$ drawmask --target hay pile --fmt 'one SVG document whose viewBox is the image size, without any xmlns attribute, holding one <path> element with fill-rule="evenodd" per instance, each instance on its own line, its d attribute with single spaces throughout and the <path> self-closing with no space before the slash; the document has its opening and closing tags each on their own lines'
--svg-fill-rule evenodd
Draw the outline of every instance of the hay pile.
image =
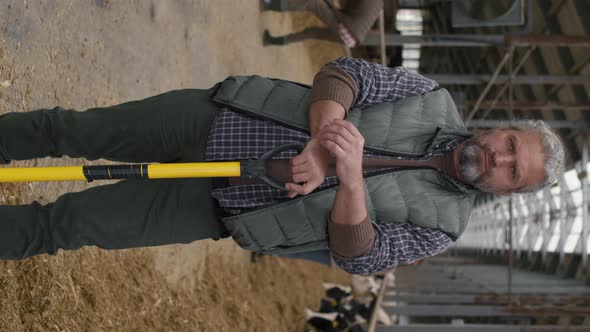
<svg viewBox="0 0 590 332">
<path fill-rule="evenodd" d="M 348 283 L 348 275 L 312 263 L 287 261 L 269 256 L 252 265 L 226 265 L 217 257 L 211 257 L 207 262 L 203 280 L 189 290 L 175 290 L 168 286 L 163 276 L 154 270 L 152 254 L 144 250 L 114 251 L 109 252 L 92 248 L 73 253 L 61 253 L 56 256 L 43 256 L 19 262 L 0 262 L 0 330 L 5 331 L 248 331 L 302 331 L 304 327 L 303 307 L 317 308 L 322 293 L 321 280 Z"/>
<path fill-rule="evenodd" d="M 316 309 L 323 294 L 321 280 L 349 284 L 349 276 L 343 272 L 310 262 L 265 257 L 253 264 L 235 262 L 219 256 L 207 256 L 201 280 L 186 289 L 175 289 L 168 285 L 163 275 L 156 271 L 153 253 L 145 249 L 107 251 L 94 248 L 86 248 L 73 252 L 60 252 L 55 256 L 45 255 L 22 261 L 0 261 L 0 331 L 235 331 L 302 331 L 304 327 L 303 307 L 308 306 Z M 25 184 L 3 184 L 0 188 L 0 203 L 21 204 Z"/>
</svg>

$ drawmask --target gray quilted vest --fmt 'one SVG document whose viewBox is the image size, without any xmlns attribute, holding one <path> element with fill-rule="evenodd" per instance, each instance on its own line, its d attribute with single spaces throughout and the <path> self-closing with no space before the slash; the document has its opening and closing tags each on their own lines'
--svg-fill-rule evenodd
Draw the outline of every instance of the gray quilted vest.
<svg viewBox="0 0 590 332">
<path fill-rule="evenodd" d="M 439 229 L 455 240 L 460 236 L 465 229 L 474 200 L 475 191 L 466 188 L 440 172 L 432 169 L 413 168 L 367 177 L 365 181 L 368 211 L 372 220 L 381 223 L 402 223 L 409 222 L 420 226 Z M 347 119 L 356 125 L 365 138 L 365 148 L 384 154 L 398 156 L 421 156 L 458 137 L 468 137 L 453 100 L 445 89 L 441 89 L 421 95 L 405 98 L 394 103 L 382 103 L 362 109 L 354 108 L 349 111 Z M 327 248 L 327 223 L 336 188 L 330 188 L 273 205 L 224 218 L 223 222 L 236 242 L 245 249 L 269 253 L 292 253 Z M 255 117 L 269 119 L 285 126 L 308 132 L 308 112 L 310 88 L 296 83 L 253 76 L 230 77 L 216 86 L 211 96 L 213 101 L 220 105 Z"/>
</svg>

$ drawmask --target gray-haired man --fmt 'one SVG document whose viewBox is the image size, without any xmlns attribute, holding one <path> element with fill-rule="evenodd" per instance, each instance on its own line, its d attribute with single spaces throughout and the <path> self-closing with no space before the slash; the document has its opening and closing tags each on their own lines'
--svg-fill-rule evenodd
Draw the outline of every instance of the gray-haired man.
<svg viewBox="0 0 590 332">
<path fill-rule="evenodd" d="M 305 142 L 307 146 L 300 155 L 285 153 L 280 158 L 291 159 L 292 181 L 284 192 L 261 184 L 247 184 L 231 180 L 215 182 L 210 179 L 129 180 L 64 195 L 54 203 L 46 205 L 0 206 L 0 258 L 16 259 L 89 245 L 111 249 L 190 242 L 201 239 L 231 236 L 242 248 L 265 253 L 291 253 L 330 248 L 337 264 L 351 273 L 369 273 L 412 262 L 441 252 L 460 236 L 466 226 L 476 193 L 480 190 L 508 194 L 539 189 L 555 181 L 563 166 L 564 150 L 559 138 L 541 122 L 497 129 L 475 137 L 465 129 L 450 95 L 433 81 L 400 67 L 389 68 L 357 59 L 341 58 L 323 67 L 316 76 L 312 88 L 290 82 L 253 76 L 229 78 L 209 90 L 180 90 L 112 107 L 91 109 L 84 112 L 57 109 L 7 114 L 0 117 L 0 157 L 7 160 L 68 156 L 135 162 L 155 162 L 237 160 L 255 158 L 270 148 L 286 143 Z M 388 159 L 388 169 L 363 170 L 362 158 Z M 325 176 L 331 158 L 335 160 L 336 176 Z"/>
</svg>

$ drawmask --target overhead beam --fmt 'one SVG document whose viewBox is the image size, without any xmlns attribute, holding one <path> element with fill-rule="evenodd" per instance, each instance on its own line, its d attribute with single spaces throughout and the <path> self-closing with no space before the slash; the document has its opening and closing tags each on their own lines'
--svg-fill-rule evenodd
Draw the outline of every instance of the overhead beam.
<svg viewBox="0 0 590 332">
<path fill-rule="evenodd" d="M 470 112 L 466 118 L 465 123 L 468 124 L 473 118 L 475 114 L 479 108 L 479 105 L 485 98 L 490 89 L 497 79 L 501 70 L 509 59 L 511 59 L 514 53 L 514 47 L 510 47 L 505 53 L 505 55 L 497 66 L 493 74 L 489 79 L 486 86 L 480 94 L 475 104 Z"/>
<path fill-rule="evenodd" d="M 513 84 L 510 80 L 502 86 L 496 93 L 496 95 L 492 101 L 492 105 L 486 109 L 480 118 L 483 119 L 488 115 L 492 108 L 494 103 L 495 103 L 503 96 L 505 96 L 505 91 L 508 90 L 510 102 L 508 103 L 510 104 L 512 103 L 512 99 L 513 91 L 512 93 Z M 528 48 L 524 55 L 520 59 L 516 67 L 512 69 L 512 58 L 509 64 L 510 69 L 511 72 L 509 76 L 512 80 L 515 78 L 532 53 L 536 49 L 536 45 Z M 510 107 L 507 108 L 511 115 L 512 115 L 513 109 Z M 532 7 L 532 2 L 528 4 Z M 512 116 L 510 117 L 512 120 Z"/>
<path fill-rule="evenodd" d="M 527 34 L 523 35 L 517 34 L 512 35 L 506 34 L 446 34 L 424 35 L 402 35 L 395 33 L 385 33 L 385 45 L 392 46 L 407 44 L 419 44 L 423 46 L 464 47 L 506 46 L 542 46 L 565 47 L 590 47 L 590 36 L 578 35 L 557 35 Z M 380 46 L 380 35 L 377 33 L 369 32 L 363 44 L 367 46 Z"/>
</svg>

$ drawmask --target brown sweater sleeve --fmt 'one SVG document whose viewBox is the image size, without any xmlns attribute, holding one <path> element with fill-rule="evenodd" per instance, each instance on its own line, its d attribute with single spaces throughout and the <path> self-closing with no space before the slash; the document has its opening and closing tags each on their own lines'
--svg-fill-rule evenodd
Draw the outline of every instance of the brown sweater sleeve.
<svg viewBox="0 0 590 332">
<path fill-rule="evenodd" d="M 365 39 L 366 35 L 378 17 L 381 9 L 383 8 L 383 0 L 356 0 L 352 1 L 348 1 L 347 6 L 342 10 L 341 21 L 349 30 L 358 43 L 360 43 Z"/>
<path fill-rule="evenodd" d="M 370 219 L 367 217 L 362 223 L 353 225 L 338 224 L 330 220 L 328 225 L 329 243 L 331 251 L 333 256 L 340 259 L 351 259 L 365 254 L 369 252 L 373 246 L 375 235 Z"/>
<path fill-rule="evenodd" d="M 321 100 L 332 100 L 337 102 L 342 105 L 347 112 L 354 102 L 358 92 L 358 87 L 356 82 L 347 72 L 335 65 L 326 65 L 320 69 L 314 78 L 310 99 L 310 103 Z"/>
</svg>

